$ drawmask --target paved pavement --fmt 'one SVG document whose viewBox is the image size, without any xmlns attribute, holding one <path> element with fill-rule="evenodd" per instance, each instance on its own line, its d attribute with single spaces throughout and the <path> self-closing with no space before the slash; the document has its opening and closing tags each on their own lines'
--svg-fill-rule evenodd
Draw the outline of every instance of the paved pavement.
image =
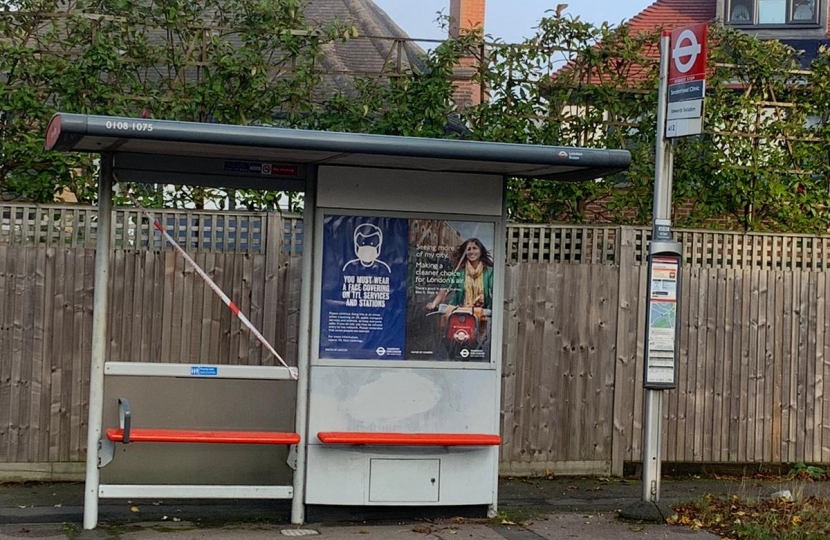
<svg viewBox="0 0 830 540">
<path fill-rule="evenodd" d="M 613 539 L 618 540 L 665 539 L 688 540 L 717 540 L 717 535 L 665 525 L 642 525 L 622 523 L 607 515 L 586 516 L 579 514 L 556 514 L 524 527 L 507 527 L 476 523 L 389 524 L 375 524 L 340 526 L 316 525 L 305 527 L 301 531 L 315 531 L 316 535 L 304 538 L 327 540 L 386 540 L 392 538 L 404 540 L 574 540 Z M 32 524 L 0 525 L 0 538 L 56 540 L 76 539 L 167 540 L 272 540 L 276 538 L 290 538 L 283 535 L 284 526 L 243 524 L 219 527 L 203 528 L 183 521 L 176 527 L 162 527 L 155 521 L 117 529 L 105 527 L 98 531 L 81 533 L 77 528 L 58 524 Z"/>
<path fill-rule="evenodd" d="M 142 501 L 101 500 L 101 525 L 97 531 L 81 531 L 83 504 L 82 484 L 73 483 L 0 484 L 0 539 L 56 539 L 189 540 L 193 539 L 254 540 L 288 537 L 285 532 L 313 531 L 319 534 L 308 537 L 329 540 L 377 540 L 391 538 L 426 540 L 531 540 L 650 539 L 713 540 L 717 537 L 708 533 L 670 525 L 633 523 L 617 519 L 617 511 L 638 500 L 642 492 L 639 481 L 601 478 L 556 478 L 552 479 L 504 479 L 500 485 L 500 516 L 494 519 L 455 516 L 451 508 L 441 518 L 426 519 L 404 514 L 358 514 L 354 510 L 335 513 L 310 513 L 314 522 L 299 528 L 288 525 L 289 506 L 286 502 L 242 501 Z M 829 495 L 829 483 L 794 484 L 771 482 L 687 478 L 663 481 L 661 495 L 668 503 L 688 501 L 709 493 L 728 496 L 762 497 L 784 488 L 802 495 Z"/>
</svg>

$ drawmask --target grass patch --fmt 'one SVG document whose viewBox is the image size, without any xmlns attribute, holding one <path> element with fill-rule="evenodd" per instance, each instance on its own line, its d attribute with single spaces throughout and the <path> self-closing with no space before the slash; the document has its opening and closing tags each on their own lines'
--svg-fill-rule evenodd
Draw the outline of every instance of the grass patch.
<svg viewBox="0 0 830 540">
<path fill-rule="evenodd" d="M 824 498 L 808 497 L 790 502 L 784 499 L 745 500 L 736 495 L 728 498 L 716 497 L 708 495 L 701 499 L 674 507 L 676 514 L 668 520 L 670 524 L 681 525 L 697 530 L 708 530 L 724 539 L 739 540 L 745 539 L 762 540 L 816 540 L 830 538 L 830 500 Z"/>
<path fill-rule="evenodd" d="M 807 481 L 819 481 L 828 479 L 828 473 L 823 468 L 813 465 L 808 465 L 802 462 L 799 462 L 794 465 L 789 474 L 790 478 L 795 478 Z"/>
<path fill-rule="evenodd" d="M 62 529 L 64 534 L 68 540 L 75 540 L 81 534 L 82 528 L 74 523 L 70 523 L 64 522 L 62 525 Z"/>
</svg>

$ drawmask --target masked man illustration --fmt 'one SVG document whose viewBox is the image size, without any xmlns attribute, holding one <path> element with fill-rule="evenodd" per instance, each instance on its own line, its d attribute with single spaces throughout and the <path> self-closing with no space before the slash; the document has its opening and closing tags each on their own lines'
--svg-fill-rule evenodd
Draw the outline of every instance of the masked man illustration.
<svg viewBox="0 0 830 540">
<path fill-rule="evenodd" d="M 367 269 L 379 270 L 383 269 L 387 272 L 392 272 L 388 264 L 379 259 L 383 240 L 383 235 L 381 229 L 374 224 L 364 223 L 355 228 L 353 237 L 355 254 L 357 258 L 349 261 L 343 267 L 344 272 L 349 269 L 353 270 Z"/>
</svg>

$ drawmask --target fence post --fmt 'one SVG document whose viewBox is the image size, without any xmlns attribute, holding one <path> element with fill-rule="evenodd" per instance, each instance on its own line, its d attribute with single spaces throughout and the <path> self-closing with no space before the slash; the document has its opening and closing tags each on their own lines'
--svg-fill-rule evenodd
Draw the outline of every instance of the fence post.
<svg viewBox="0 0 830 540">
<path fill-rule="evenodd" d="M 635 236 L 633 228 L 621 226 L 618 230 L 617 260 L 619 268 L 615 346 L 612 443 L 611 462 L 611 471 L 613 476 L 622 476 L 624 462 L 632 433 L 630 432 L 635 388 L 633 379 L 636 360 L 636 337 L 632 344 L 630 337 L 636 335 L 636 314 L 631 307 L 637 292 L 630 287 L 632 275 L 635 271 Z M 633 332 L 629 329 L 633 318 Z"/>
<path fill-rule="evenodd" d="M 270 212 L 264 216 L 265 223 L 263 227 L 265 252 L 265 268 L 263 328 L 263 334 L 278 350 L 282 347 L 280 354 L 285 354 L 285 343 L 279 343 L 276 338 L 283 333 L 277 331 L 280 286 L 279 271 L 282 260 L 283 250 L 283 220 L 281 214 L 277 212 Z M 284 315 L 281 319 L 284 326 L 287 322 Z M 269 364 L 276 359 L 269 359 Z M 263 355 L 268 353 L 263 350 Z"/>
</svg>

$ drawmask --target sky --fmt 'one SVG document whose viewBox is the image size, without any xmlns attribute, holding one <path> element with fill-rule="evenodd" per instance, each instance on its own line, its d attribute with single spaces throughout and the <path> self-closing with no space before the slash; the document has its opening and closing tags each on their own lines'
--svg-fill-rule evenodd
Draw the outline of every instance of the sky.
<svg viewBox="0 0 830 540">
<path fill-rule="evenodd" d="M 541 18 L 546 17 L 545 12 L 556 8 L 559 3 L 567 3 L 566 13 L 598 25 L 606 21 L 617 25 L 624 19 L 629 19 L 651 4 L 654 0 L 566 0 L 487 0 L 485 19 L 485 33 L 494 38 L 499 38 L 507 43 L 518 43 L 535 33 L 533 29 Z M 382 8 L 412 39 L 442 39 L 446 37 L 445 32 L 439 28 L 436 22 L 437 12 L 442 10 L 448 16 L 450 0 L 374 0 L 375 4 Z"/>
</svg>

